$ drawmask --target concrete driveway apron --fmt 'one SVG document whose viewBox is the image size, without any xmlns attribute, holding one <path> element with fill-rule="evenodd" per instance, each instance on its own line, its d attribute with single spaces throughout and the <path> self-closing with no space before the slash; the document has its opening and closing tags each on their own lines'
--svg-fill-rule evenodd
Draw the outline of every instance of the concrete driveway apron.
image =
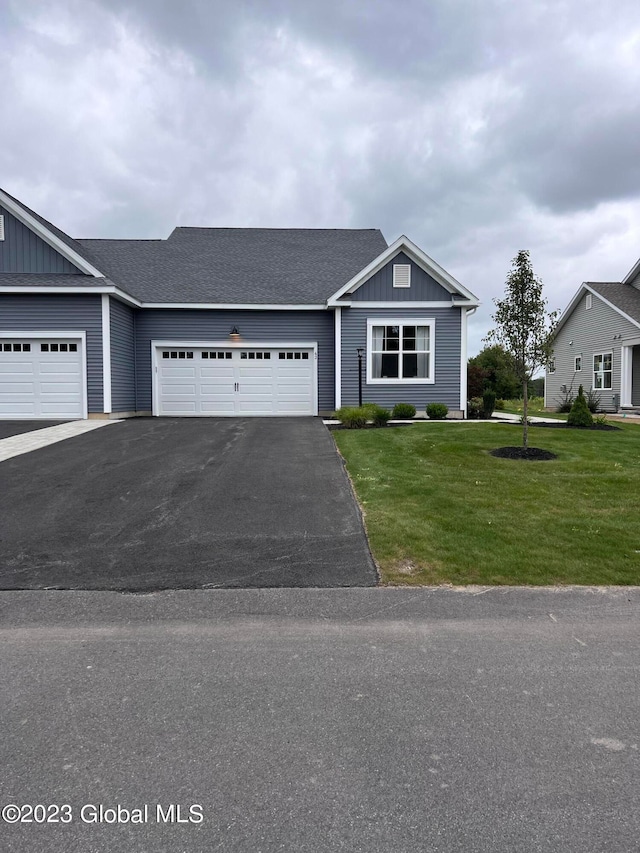
<svg viewBox="0 0 640 853">
<path fill-rule="evenodd" d="M 143 590 L 230 587 L 366 586 L 376 584 L 376 574 L 364 532 L 361 516 L 340 458 L 325 426 L 318 418 L 150 419 L 128 420 L 0 463 L 3 487 L 0 491 L 0 589 L 57 588 Z"/>
</svg>

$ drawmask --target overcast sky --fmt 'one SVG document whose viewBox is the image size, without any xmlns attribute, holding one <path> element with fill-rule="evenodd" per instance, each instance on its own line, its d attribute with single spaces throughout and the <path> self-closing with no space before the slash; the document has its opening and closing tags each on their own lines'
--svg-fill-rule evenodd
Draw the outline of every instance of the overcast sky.
<svg viewBox="0 0 640 853">
<path fill-rule="evenodd" d="M 492 298 L 502 295 L 512 259 L 520 248 L 530 249 L 535 272 L 543 279 L 550 308 L 563 308 L 583 280 L 620 280 L 640 256 L 640 2 L 634 0 L 183 0 L 0 0 L 0 69 L 3 81 L 0 185 L 74 237 L 166 237 L 176 225 L 307 227 L 380 227 L 388 242 L 405 233 L 484 302 L 470 324 L 470 354 L 477 352 L 491 323 Z"/>
</svg>

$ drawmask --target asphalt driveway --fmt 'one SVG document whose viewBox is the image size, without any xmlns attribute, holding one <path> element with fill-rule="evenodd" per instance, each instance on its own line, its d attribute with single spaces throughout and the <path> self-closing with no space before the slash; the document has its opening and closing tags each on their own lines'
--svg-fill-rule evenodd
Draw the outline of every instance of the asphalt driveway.
<svg viewBox="0 0 640 853">
<path fill-rule="evenodd" d="M 375 584 L 376 577 L 357 504 L 330 435 L 318 418 L 276 418 L 268 419 L 131 419 L 0 463 L 0 589 L 104 589 L 139 591 L 225 587 L 367 586 Z"/>
</svg>

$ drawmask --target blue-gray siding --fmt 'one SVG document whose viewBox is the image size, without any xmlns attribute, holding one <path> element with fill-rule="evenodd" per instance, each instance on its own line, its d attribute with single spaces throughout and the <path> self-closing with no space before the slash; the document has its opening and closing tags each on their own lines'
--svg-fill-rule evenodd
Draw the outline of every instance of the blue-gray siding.
<svg viewBox="0 0 640 853">
<path fill-rule="evenodd" d="M 581 383 L 586 391 L 593 387 L 593 355 L 611 352 L 613 360 L 612 389 L 597 391 L 601 398 L 601 409 L 614 410 L 613 396 L 621 393 L 621 343 L 626 338 L 638 338 L 640 330 L 594 294 L 592 296 L 592 308 L 586 309 L 586 294 L 583 293 L 571 314 L 561 328 L 554 343 L 554 356 L 556 369 L 554 373 L 546 372 L 545 399 L 547 407 L 555 407 L 563 397 L 562 386 L 564 386 L 575 396 Z M 575 371 L 575 356 L 582 356 L 582 368 L 580 372 Z"/>
<path fill-rule="evenodd" d="M 399 301 L 451 301 L 451 294 L 405 254 L 401 252 L 352 294 L 350 298 L 355 302 L 360 301 Z M 409 264 L 411 268 L 410 288 L 393 288 L 393 268 L 394 264 Z"/>
<path fill-rule="evenodd" d="M 0 331 L 85 331 L 87 343 L 88 412 L 104 412 L 103 404 L 101 295 L 36 295 L 0 294 Z"/>
<path fill-rule="evenodd" d="M 137 405 L 139 412 L 152 409 L 151 340 L 217 341 L 228 340 L 230 330 L 236 325 L 244 342 L 318 342 L 318 405 L 320 413 L 334 409 L 334 319 L 332 311 L 240 311 L 176 309 L 140 309 L 135 317 L 136 331 Z"/>
<path fill-rule="evenodd" d="M 111 358 L 112 412 L 134 411 L 136 407 L 135 335 L 135 319 L 134 310 L 125 304 L 111 297 L 110 302 Z"/>
<path fill-rule="evenodd" d="M 452 410 L 460 410 L 461 309 L 452 307 L 433 309 L 407 309 L 398 314 L 397 320 L 418 318 L 435 319 L 435 384 L 400 383 L 392 385 L 366 384 L 366 364 L 363 363 L 363 400 L 390 407 L 399 402 L 410 402 L 422 411 L 429 402 L 443 402 Z M 393 315 L 389 309 L 367 309 L 347 308 L 342 310 L 342 405 L 358 405 L 358 367 L 357 348 L 367 346 L 367 318 L 388 318 Z"/>
<path fill-rule="evenodd" d="M 81 272 L 65 258 L 5 209 L 0 205 L 0 214 L 4 215 L 5 240 L 0 241 L 0 272 L 9 273 L 61 273 L 72 274 Z"/>
</svg>

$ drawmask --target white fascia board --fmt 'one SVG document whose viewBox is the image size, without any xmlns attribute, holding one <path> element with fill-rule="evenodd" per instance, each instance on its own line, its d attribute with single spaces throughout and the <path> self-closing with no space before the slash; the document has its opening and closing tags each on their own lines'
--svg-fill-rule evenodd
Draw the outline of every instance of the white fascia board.
<svg viewBox="0 0 640 853">
<path fill-rule="evenodd" d="M 346 307 L 353 309 L 363 308 L 364 309 L 378 308 L 385 309 L 395 309 L 401 311 L 408 308 L 410 309 L 461 308 L 465 308 L 468 306 L 448 301 L 386 301 L 382 302 L 370 301 L 352 301 L 347 303 L 343 302 L 335 308 Z"/>
<path fill-rule="evenodd" d="M 554 329 L 554 334 L 557 335 L 574 310 L 581 297 L 588 292 L 597 298 L 633 325 L 640 328 L 640 322 L 631 317 L 614 304 L 608 300 L 601 293 L 590 287 L 587 283 L 583 283 L 573 297 L 559 319 Z"/>
<path fill-rule="evenodd" d="M 139 306 L 143 308 L 160 309 L 186 309 L 247 310 L 286 310 L 288 311 L 299 310 L 307 311 L 312 310 L 327 310 L 327 304 L 267 304 L 245 303 L 153 303 L 141 302 Z"/>
<path fill-rule="evenodd" d="M 112 285 L 84 287 L 79 287 L 67 286 L 63 287 L 47 286 L 22 286 L 18 285 L 10 286 L 0 285 L 0 293 L 8 293 L 51 294 L 70 294 L 93 295 L 110 294 L 127 303 L 136 307 L 143 307 L 139 301 Z"/>
<path fill-rule="evenodd" d="M 65 243 L 12 199 L 0 189 L 0 202 L 10 213 L 60 254 L 85 273 L 95 277 L 105 277 L 101 272 Z"/>
<path fill-rule="evenodd" d="M 622 279 L 622 283 L 628 283 L 632 281 L 640 272 L 640 258 L 634 265 L 626 276 Z"/>
<path fill-rule="evenodd" d="M 327 302 L 329 306 L 338 305 L 337 300 L 346 294 L 356 290 L 398 254 L 404 252 L 428 273 L 451 294 L 456 293 L 467 298 L 471 307 L 479 304 L 476 297 L 406 237 L 402 235 L 366 267 L 329 298 Z"/>
</svg>

